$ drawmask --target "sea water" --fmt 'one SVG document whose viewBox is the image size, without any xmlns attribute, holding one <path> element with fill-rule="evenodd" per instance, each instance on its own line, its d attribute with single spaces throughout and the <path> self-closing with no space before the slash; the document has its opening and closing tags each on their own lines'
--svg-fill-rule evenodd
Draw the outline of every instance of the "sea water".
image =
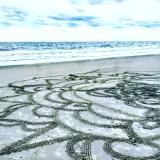
<svg viewBox="0 0 160 160">
<path fill-rule="evenodd" d="M 142 41 L 136 41 L 123 42 L 119 41 L 115 42 L 110 41 L 108 42 L 0 42 L 0 66 L 21 65 L 31 64 L 50 63 L 57 62 L 74 61 L 83 60 L 100 59 L 104 58 L 125 57 L 132 56 L 153 55 L 160 54 L 160 42 Z"/>
</svg>

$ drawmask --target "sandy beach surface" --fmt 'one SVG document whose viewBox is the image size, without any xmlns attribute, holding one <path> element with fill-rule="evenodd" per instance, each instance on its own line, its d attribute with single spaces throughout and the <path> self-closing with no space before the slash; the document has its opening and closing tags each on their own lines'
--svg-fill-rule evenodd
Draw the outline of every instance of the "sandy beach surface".
<svg viewBox="0 0 160 160">
<path fill-rule="evenodd" d="M 0 160 L 98 160 L 156 160 L 160 159 L 160 55 L 146 56 L 107 59 L 86 61 L 33 65 L 19 66 L 0 67 Z"/>
<path fill-rule="evenodd" d="M 160 71 L 160 55 L 154 55 L 148 56 L 150 55 L 146 56 L 141 56 L 129 57 L 100 59 L 101 60 L 78 61 L 59 63 L 40 64 L 38 65 L 24 65 L 4 67 L 0 67 L 0 76 L 1 74 L 0 82 L 0 86 L 2 86 L 6 85 L 11 82 L 16 81 L 27 79 L 35 77 L 47 76 L 58 75 L 64 75 L 76 73 L 83 73 L 88 72 L 99 69 L 104 69 L 107 71 L 113 72 L 134 71 L 132 72 L 141 71 Z"/>
</svg>

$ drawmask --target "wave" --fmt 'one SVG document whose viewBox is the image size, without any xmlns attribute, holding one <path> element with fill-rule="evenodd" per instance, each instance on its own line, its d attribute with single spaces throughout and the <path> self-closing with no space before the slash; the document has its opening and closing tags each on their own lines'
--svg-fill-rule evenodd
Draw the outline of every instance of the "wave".
<svg viewBox="0 0 160 160">
<path fill-rule="evenodd" d="M 97 59 L 110 58 L 123 57 L 136 56 L 151 55 L 155 55 L 160 54 L 160 42 L 138 42 L 116 42 L 109 42 L 78 42 L 61 42 L 57 43 L 45 42 L 42 43 L 20 42 L 18 43 L 0 43 L 0 66 L 21 65 L 33 64 L 46 63 L 62 62 L 71 61 L 88 60 Z"/>
</svg>

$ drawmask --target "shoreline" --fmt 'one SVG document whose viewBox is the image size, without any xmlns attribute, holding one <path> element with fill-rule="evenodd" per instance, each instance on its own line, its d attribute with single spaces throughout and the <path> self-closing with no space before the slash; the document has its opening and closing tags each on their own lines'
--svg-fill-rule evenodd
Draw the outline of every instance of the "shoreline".
<svg viewBox="0 0 160 160">
<path fill-rule="evenodd" d="M 107 58 L 103 59 L 87 60 L 76 61 L 66 62 L 48 63 L 42 64 L 22 65 L 14 66 L 6 66 L 0 67 L 0 75 L 2 75 L 0 79 L 0 86 L 6 85 L 11 82 L 27 79 L 29 79 L 35 77 L 39 77 L 44 76 L 44 77 L 52 75 L 66 75 L 72 73 L 72 74 L 81 73 L 87 72 L 99 69 L 105 69 L 106 71 L 113 72 L 134 71 L 132 72 L 145 71 L 160 71 L 160 55 L 147 55 L 145 56 L 139 56 L 125 57 Z"/>
<path fill-rule="evenodd" d="M 49 65 L 62 63 L 66 63 L 79 62 L 94 61 L 106 60 L 119 59 L 130 58 L 145 57 L 160 56 L 160 54 L 148 54 L 144 55 L 135 55 L 129 56 L 131 55 L 126 56 L 128 55 L 113 57 L 115 56 L 111 57 L 106 57 L 94 58 L 96 57 L 89 59 L 79 59 L 73 60 L 59 61 L 49 62 L 51 61 L 33 63 L 17 64 L 4 65 L 0 66 L 0 69 L 3 68 L 17 67 L 30 66 L 36 66 Z"/>
</svg>

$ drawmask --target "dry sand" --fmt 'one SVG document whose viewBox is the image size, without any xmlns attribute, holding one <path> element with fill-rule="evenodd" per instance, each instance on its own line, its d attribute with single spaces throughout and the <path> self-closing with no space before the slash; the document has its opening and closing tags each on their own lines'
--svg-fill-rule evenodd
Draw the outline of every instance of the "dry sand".
<svg viewBox="0 0 160 160">
<path fill-rule="evenodd" d="M 4 67 L 0 68 L 0 85 L 5 87 L 0 87 L 0 160 L 94 160 L 151 160 L 160 160 L 160 64 L 160 56 L 144 56 L 142 57 L 136 57 L 109 59 L 90 61 L 85 61 L 49 64 L 24 66 Z"/>
</svg>

